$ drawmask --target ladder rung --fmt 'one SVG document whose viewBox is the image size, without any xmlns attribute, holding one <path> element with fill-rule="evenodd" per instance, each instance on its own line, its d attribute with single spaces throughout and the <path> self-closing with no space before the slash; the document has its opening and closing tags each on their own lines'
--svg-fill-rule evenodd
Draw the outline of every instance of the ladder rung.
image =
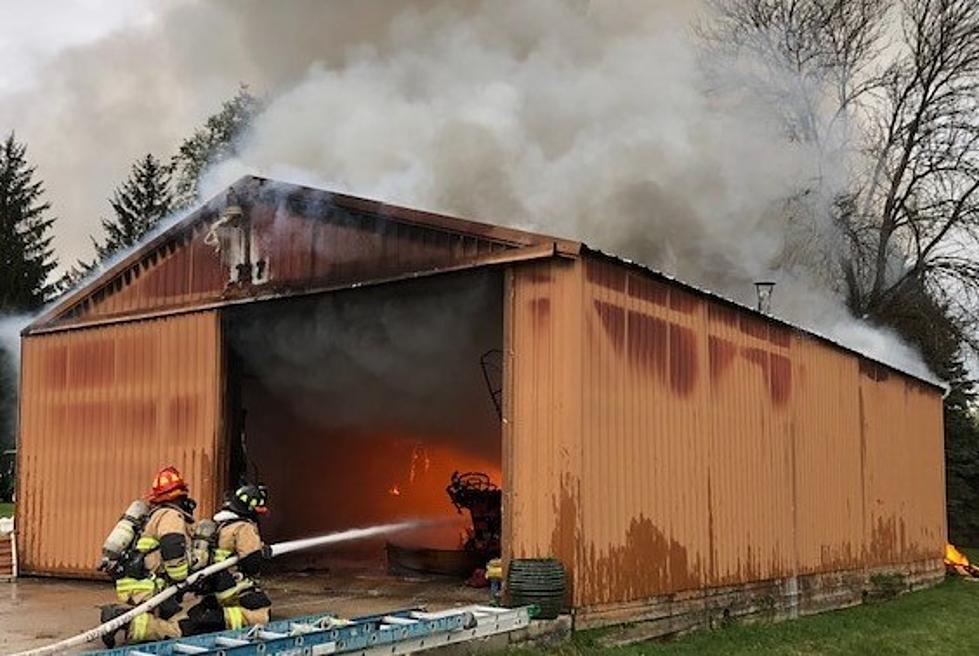
<svg viewBox="0 0 979 656">
<path fill-rule="evenodd" d="M 354 624 L 352 620 L 337 618 L 329 618 L 327 621 L 323 622 L 321 628 L 326 629 L 342 628 Z"/>
<path fill-rule="evenodd" d="M 218 646 L 227 647 L 235 647 L 248 645 L 253 643 L 246 640 L 221 636 L 215 637 L 215 642 Z"/>
<path fill-rule="evenodd" d="M 464 607 L 462 608 L 453 608 L 435 612 L 414 614 L 413 613 L 414 618 L 429 621 L 443 619 L 461 614 L 467 611 L 469 607 Z"/>
<path fill-rule="evenodd" d="M 482 612 L 490 614 L 503 614 L 511 612 L 515 609 L 504 608 L 489 606 L 482 606 L 480 605 L 473 608 L 477 611 Z"/>
<path fill-rule="evenodd" d="M 173 652 L 180 654 L 200 654 L 209 651 L 207 648 L 186 644 L 178 643 L 173 646 Z"/>
<path fill-rule="evenodd" d="M 264 630 L 259 630 L 257 633 L 258 637 L 263 640 L 271 640 L 288 637 L 288 634 L 284 633 L 268 631 Z"/>
</svg>

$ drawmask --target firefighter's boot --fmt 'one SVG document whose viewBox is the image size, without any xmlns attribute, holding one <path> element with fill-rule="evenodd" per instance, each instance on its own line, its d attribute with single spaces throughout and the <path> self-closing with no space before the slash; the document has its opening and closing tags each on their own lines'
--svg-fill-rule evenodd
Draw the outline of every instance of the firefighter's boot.
<svg viewBox="0 0 979 656">
<path fill-rule="evenodd" d="M 116 604 L 101 606 L 100 617 L 100 623 L 104 624 L 122 615 L 131 610 L 131 607 Z M 128 624 L 126 624 L 109 633 L 103 634 L 101 639 L 108 649 L 113 649 L 116 645 L 117 635 L 121 631 L 124 636 L 128 631 Z"/>
</svg>

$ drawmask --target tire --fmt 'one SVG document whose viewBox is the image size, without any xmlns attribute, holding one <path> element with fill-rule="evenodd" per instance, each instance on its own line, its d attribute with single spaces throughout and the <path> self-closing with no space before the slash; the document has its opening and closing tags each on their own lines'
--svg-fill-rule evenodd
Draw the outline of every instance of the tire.
<svg viewBox="0 0 979 656">
<path fill-rule="evenodd" d="M 537 619 L 553 619 L 560 615 L 564 607 L 564 601 L 567 588 L 565 571 L 560 562 L 554 559 L 514 559 L 509 566 L 506 581 L 506 589 L 510 606 L 536 605 L 539 609 Z"/>
</svg>

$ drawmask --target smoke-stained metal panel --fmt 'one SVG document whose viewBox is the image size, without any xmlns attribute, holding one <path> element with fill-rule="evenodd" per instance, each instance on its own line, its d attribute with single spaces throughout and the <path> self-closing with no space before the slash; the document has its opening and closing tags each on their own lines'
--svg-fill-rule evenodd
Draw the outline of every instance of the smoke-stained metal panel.
<svg viewBox="0 0 979 656">
<path fill-rule="evenodd" d="M 580 413 L 580 467 L 565 474 L 577 489 L 574 570 L 575 604 L 584 614 L 620 608 L 626 620 L 643 600 L 665 594 L 815 573 L 853 570 L 940 558 L 945 534 L 941 399 L 938 390 L 758 315 L 719 302 L 608 259 L 585 257 L 581 268 L 581 406 L 566 419 L 574 423 Z M 514 390 L 515 398 L 538 390 L 531 386 Z M 532 555 L 551 554 L 543 547 Z"/>
<path fill-rule="evenodd" d="M 710 362 L 709 402 L 711 421 L 705 432 L 709 445 L 711 495 L 708 513 L 713 522 L 712 557 L 715 564 L 712 581 L 717 586 L 779 577 L 793 573 L 794 564 L 794 542 L 792 490 L 792 437 L 790 346 L 778 335 L 772 336 L 769 325 L 763 320 L 707 305 L 708 326 L 707 345 Z"/>
<path fill-rule="evenodd" d="M 631 273 L 617 264 L 596 259 L 585 259 L 583 303 L 584 316 L 582 417 L 583 421 L 581 560 L 577 574 L 581 605 L 590 606 L 647 598 L 665 592 L 701 587 L 710 577 L 712 562 L 710 550 L 711 522 L 707 512 L 710 490 L 705 426 L 709 425 L 708 380 L 704 304 L 687 293 Z"/>
<path fill-rule="evenodd" d="M 22 571 L 29 573 L 93 576 L 102 540 L 128 502 L 147 491 L 156 469 L 173 463 L 189 481 L 193 495 L 201 502 L 200 512 L 211 512 L 221 483 L 221 464 L 216 462 L 221 426 L 221 339 L 217 312 L 203 312 L 156 320 L 28 337 L 23 339 L 18 481 L 17 523 Z"/>
<path fill-rule="evenodd" d="M 863 484 L 864 469 L 859 410 L 858 363 L 856 359 L 829 348 L 805 336 L 793 336 L 792 396 L 794 417 L 793 453 L 796 547 L 799 574 L 858 569 L 865 565 L 867 552 L 864 537 L 864 518 L 866 506 Z"/>
<path fill-rule="evenodd" d="M 868 548 L 867 561 L 870 566 L 939 556 L 945 540 L 944 496 L 934 493 L 944 489 L 944 459 L 939 457 L 942 453 L 942 423 L 940 408 L 935 408 L 931 391 L 918 383 L 904 379 L 873 363 L 861 359 L 859 367 L 860 430 L 864 471 L 864 491 L 866 503 L 865 538 Z"/>
<path fill-rule="evenodd" d="M 79 291 L 60 302 L 31 326 L 29 332 L 45 328 L 84 324 L 100 320 L 179 311 L 212 306 L 222 301 L 254 298 L 271 293 L 282 295 L 318 288 L 357 284 L 462 265 L 495 253 L 551 244 L 556 249 L 576 252 L 576 242 L 397 207 L 317 190 L 247 177 L 231 187 L 243 214 L 238 222 L 225 222 L 221 218 L 231 199 L 223 197 L 215 199 L 127 257 Z M 252 277 L 239 275 L 251 267 Z"/>
<path fill-rule="evenodd" d="M 578 554 L 580 529 L 580 501 L 579 476 L 582 433 L 581 410 L 581 262 L 556 259 L 510 267 L 504 284 L 504 388 L 503 423 L 504 558 L 547 556 L 558 557 L 570 571 L 570 597 L 577 603 L 579 596 L 574 577 Z"/>
</svg>

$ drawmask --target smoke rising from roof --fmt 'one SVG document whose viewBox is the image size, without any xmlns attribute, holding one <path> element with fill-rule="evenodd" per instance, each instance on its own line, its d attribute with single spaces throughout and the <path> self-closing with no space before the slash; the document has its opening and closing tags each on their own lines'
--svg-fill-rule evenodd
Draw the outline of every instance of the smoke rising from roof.
<svg viewBox="0 0 979 656">
<path fill-rule="evenodd" d="M 532 3 L 496 1 L 437 11 L 404 11 L 371 46 L 349 50 L 342 66 L 315 65 L 302 80 L 276 97 L 241 144 L 241 157 L 213 168 L 203 188 L 215 191 L 249 172 L 583 240 L 754 305 L 753 280 L 777 279 L 773 311 L 897 366 L 928 375 L 919 358 L 895 338 L 854 322 L 823 277 L 812 275 L 835 245 L 829 205 L 845 163 L 786 137 L 774 111 L 748 99 L 731 103 L 705 92 L 707 83 L 689 27 L 690 12 L 667 4 L 640 2 L 584 3 L 548 0 Z M 809 195 L 790 207 L 786 199 Z"/>
<path fill-rule="evenodd" d="M 775 112 L 750 98 L 731 103 L 708 93 L 690 20 L 702 9 L 698 2 L 515 0 L 325 3 L 311 0 L 291 3 L 287 11 L 272 3 L 223 1 L 208 3 L 185 2 L 159 15 L 153 24 L 117 34 L 54 60 L 33 88 L 16 99 L 33 110 L 19 118 L 58 206 L 85 214 L 63 222 L 60 244 L 73 257 L 73 243 L 95 229 L 103 197 L 124 177 L 129 161 L 147 150 L 166 153 L 243 80 L 271 101 L 241 145 L 241 156 L 211 169 L 202 189 L 206 197 L 247 172 L 574 238 L 648 264 L 754 306 L 753 280 L 777 280 L 772 311 L 899 367 L 926 375 L 921 359 L 892 336 L 871 329 L 850 317 L 834 291 L 807 266 L 786 267 L 786 244 L 799 245 L 799 226 L 787 226 L 785 200 L 810 187 L 820 190 L 807 201 L 812 220 L 800 230 L 832 246 L 834 231 L 824 206 L 842 164 L 784 137 Z M 107 142 L 114 145 L 106 157 L 93 157 Z M 9 111 L 0 110 L 0 124 L 10 123 Z M 124 71 L 105 63 L 127 61 Z"/>
</svg>

